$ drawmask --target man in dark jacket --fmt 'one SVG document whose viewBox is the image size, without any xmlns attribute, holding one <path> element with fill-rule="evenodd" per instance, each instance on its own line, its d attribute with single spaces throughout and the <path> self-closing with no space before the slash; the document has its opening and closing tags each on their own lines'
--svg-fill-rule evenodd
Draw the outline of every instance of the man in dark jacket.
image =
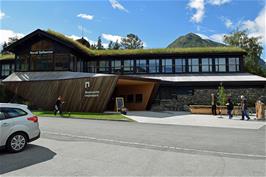
<svg viewBox="0 0 266 177">
<path fill-rule="evenodd" d="M 59 112 L 60 115 L 62 115 L 62 105 L 64 102 L 63 103 L 62 98 L 63 97 L 59 96 L 55 104 L 54 109 L 54 115 L 57 116 L 55 115 Z"/>
<path fill-rule="evenodd" d="M 212 110 L 212 115 L 217 115 L 216 108 L 216 103 L 217 105 L 216 101 L 216 97 L 212 92 L 211 96 L 211 100 Z"/>
<path fill-rule="evenodd" d="M 250 118 L 248 114 L 248 111 L 247 100 L 242 94 L 241 97 L 241 107 L 242 119 L 240 120 L 244 120 L 245 118 L 246 116 L 248 121 Z"/>
<path fill-rule="evenodd" d="M 229 119 L 232 119 L 233 115 L 232 116 L 233 106 L 234 108 L 233 104 L 232 99 L 229 97 L 226 104 L 227 108 L 227 113 L 229 117 Z"/>
</svg>

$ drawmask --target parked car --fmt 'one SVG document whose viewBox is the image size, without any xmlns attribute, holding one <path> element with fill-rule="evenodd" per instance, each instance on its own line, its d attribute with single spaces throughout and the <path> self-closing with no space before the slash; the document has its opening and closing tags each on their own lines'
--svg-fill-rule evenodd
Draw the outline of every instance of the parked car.
<svg viewBox="0 0 266 177">
<path fill-rule="evenodd" d="M 38 117 L 32 114 L 32 112 L 28 109 L 27 105 L 16 104 L 6 103 L 0 103 L 0 148 L 4 148 L 11 152 L 19 152 L 24 150 L 29 142 L 31 142 L 39 138 L 40 136 L 40 132 L 38 120 Z"/>
</svg>

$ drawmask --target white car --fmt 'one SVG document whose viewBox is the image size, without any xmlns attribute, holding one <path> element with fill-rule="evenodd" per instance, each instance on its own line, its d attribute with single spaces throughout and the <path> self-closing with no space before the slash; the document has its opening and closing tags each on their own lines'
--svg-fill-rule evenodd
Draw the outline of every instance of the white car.
<svg viewBox="0 0 266 177">
<path fill-rule="evenodd" d="M 37 116 L 33 115 L 26 105 L 6 103 L 0 103 L 0 149 L 6 148 L 8 151 L 13 152 L 19 152 L 25 149 L 28 143 L 37 139 L 40 137 L 40 131 L 39 127 L 38 118 Z"/>
</svg>

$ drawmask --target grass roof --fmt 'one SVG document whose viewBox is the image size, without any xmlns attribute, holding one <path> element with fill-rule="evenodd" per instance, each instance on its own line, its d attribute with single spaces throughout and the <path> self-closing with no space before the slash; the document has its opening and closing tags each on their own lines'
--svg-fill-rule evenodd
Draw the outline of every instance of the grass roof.
<svg viewBox="0 0 266 177">
<path fill-rule="evenodd" d="M 184 48 L 164 48 L 152 49 L 148 49 L 120 50 L 93 50 L 89 48 L 88 48 L 76 41 L 60 33 L 50 30 L 46 31 L 51 35 L 52 35 L 67 43 L 71 44 L 84 53 L 89 55 L 92 56 L 113 56 L 134 55 L 142 55 L 161 54 L 163 55 L 166 54 L 213 54 L 218 53 L 216 54 L 227 53 L 245 53 L 245 50 L 235 47 L 204 47 Z"/>
<path fill-rule="evenodd" d="M 15 59 L 15 55 L 13 54 L 0 54 L 0 60 L 10 60 Z"/>
</svg>

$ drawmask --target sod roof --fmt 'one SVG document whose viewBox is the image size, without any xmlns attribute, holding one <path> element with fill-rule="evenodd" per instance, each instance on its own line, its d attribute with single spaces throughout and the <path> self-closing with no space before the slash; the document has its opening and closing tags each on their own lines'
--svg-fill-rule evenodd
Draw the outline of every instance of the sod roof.
<svg viewBox="0 0 266 177">
<path fill-rule="evenodd" d="M 10 60 L 15 59 L 15 55 L 13 54 L 0 54 L 0 59 L 1 61 L 6 60 Z"/>
<path fill-rule="evenodd" d="M 50 30 L 44 31 L 39 29 L 26 36 L 17 42 L 16 43 L 22 42 L 34 35 L 38 33 L 42 33 L 44 35 L 52 38 L 63 43 L 64 44 L 72 48 L 73 48 L 77 51 L 89 56 L 95 57 L 100 56 L 98 57 L 105 56 L 127 56 L 132 55 L 136 56 L 141 55 L 141 56 L 146 55 L 182 55 L 205 54 L 245 54 L 245 50 L 235 47 L 206 47 L 184 48 L 165 48 L 149 49 L 119 50 L 93 50 L 89 48 L 88 48 L 77 41 L 62 34 L 49 29 Z M 11 59 L 15 57 L 11 55 L 9 56 L 0 56 L 0 60 L 7 59 Z M 16 45 L 14 42 L 14 45 L 10 46 L 10 47 L 14 49 Z"/>
<path fill-rule="evenodd" d="M 119 50 L 93 50 L 88 48 L 76 41 L 60 33 L 56 32 L 52 30 L 48 30 L 47 33 L 67 43 L 71 44 L 84 53 L 85 53 L 91 56 L 113 56 L 134 55 L 150 55 L 163 54 L 161 55 L 168 54 L 219 54 L 236 53 L 240 53 L 244 54 L 245 50 L 235 47 L 204 47 L 184 48 L 165 48 L 149 49 Z"/>
</svg>

